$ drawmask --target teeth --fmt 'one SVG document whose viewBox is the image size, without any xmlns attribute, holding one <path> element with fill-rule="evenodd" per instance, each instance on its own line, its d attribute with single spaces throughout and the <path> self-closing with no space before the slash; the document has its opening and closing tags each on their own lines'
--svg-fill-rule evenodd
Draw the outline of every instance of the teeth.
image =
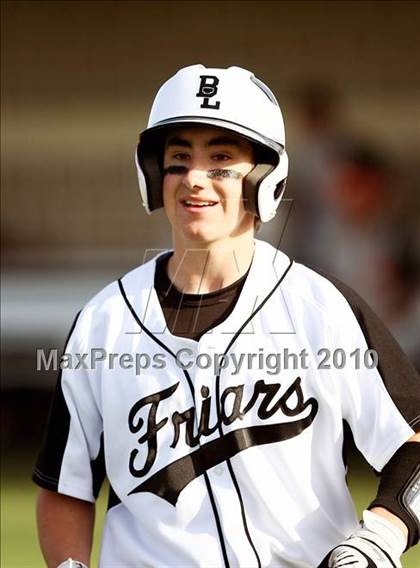
<svg viewBox="0 0 420 568">
<path fill-rule="evenodd" d="M 196 202 L 188 200 L 185 200 L 185 204 L 188 205 L 204 207 L 205 206 L 211 206 L 215 204 L 214 202 Z"/>
</svg>

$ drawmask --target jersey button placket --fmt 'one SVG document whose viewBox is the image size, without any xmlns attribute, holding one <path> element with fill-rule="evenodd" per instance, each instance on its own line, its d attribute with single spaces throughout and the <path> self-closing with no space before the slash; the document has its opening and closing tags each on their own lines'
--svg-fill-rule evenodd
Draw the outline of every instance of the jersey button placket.
<svg viewBox="0 0 420 568">
<path fill-rule="evenodd" d="M 208 469 L 208 477 L 216 500 L 227 545 L 230 550 L 229 558 L 233 560 L 232 565 L 252 567 L 256 566 L 255 554 L 249 544 L 244 528 L 240 504 L 232 478 L 226 460 L 229 456 L 225 455 L 226 449 L 223 443 L 223 431 L 218 422 L 218 418 L 216 394 L 216 378 L 218 373 L 214 368 L 215 356 L 219 353 L 223 353 L 225 347 L 217 347 L 217 338 L 212 337 L 211 342 L 204 336 L 200 341 L 199 352 L 208 354 L 212 364 L 208 369 L 197 369 L 197 380 L 196 393 L 199 385 L 207 387 L 211 401 L 211 413 L 208 423 L 210 427 L 218 426 L 210 436 L 201 439 L 201 446 L 213 440 L 217 445 L 215 451 L 220 461 Z M 229 377 L 223 377 L 223 371 L 221 371 L 220 382 L 220 396 L 223 391 L 223 380 Z"/>
</svg>

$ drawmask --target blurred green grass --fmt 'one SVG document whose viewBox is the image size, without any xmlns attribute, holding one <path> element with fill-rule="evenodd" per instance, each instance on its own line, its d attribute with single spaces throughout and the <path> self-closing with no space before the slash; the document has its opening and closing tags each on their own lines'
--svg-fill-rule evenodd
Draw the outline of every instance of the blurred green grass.
<svg viewBox="0 0 420 568">
<path fill-rule="evenodd" d="M 37 488 L 30 480 L 32 461 L 16 459 L 2 460 L 1 522 L 1 568 L 40 568 L 45 566 L 37 542 L 35 519 L 35 507 Z M 375 493 L 376 482 L 375 478 L 366 468 L 362 468 L 357 464 L 355 471 L 349 479 L 349 483 L 359 514 L 372 499 Z M 102 521 L 106 510 L 107 492 L 107 487 L 103 487 L 98 501 L 93 555 L 91 564 L 92 568 L 97 566 Z M 418 545 L 404 556 L 402 562 L 403 568 L 420 568 L 420 549 Z"/>
</svg>

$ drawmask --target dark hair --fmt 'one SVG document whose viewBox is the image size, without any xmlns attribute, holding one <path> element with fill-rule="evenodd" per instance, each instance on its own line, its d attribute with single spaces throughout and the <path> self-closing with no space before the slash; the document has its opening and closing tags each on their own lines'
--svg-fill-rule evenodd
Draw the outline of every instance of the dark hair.
<svg viewBox="0 0 420 568">
<path fill-rule="evenodd" d="M 255 164 L 264 163 L 272 164 L 273 165 L 277 165 L 278 161 L 278 157 L 276 153 L 272 150 L 262 145 L 255 142 L 251 142 L 252 147 L 253 151 L 253 160 Z"/>
</svg>

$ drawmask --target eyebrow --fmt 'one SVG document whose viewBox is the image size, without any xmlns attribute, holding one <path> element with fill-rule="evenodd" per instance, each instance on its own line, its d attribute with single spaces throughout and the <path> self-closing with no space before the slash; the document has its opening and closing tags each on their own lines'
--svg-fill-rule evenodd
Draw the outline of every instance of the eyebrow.
<svg viewBox="0 0 420 568">
<path fill-rule="evenodd" d="M 239 141 L 234 138 L 227 136 L 217 136 L 219 137 L 211 138 L 205 145 L 206 147 L 223 146 L 234 146 L 239 148 L 242 147 Z M 177 136 L 169 138 L 167 142 L 166 147 L 174 146 L 178 146 L 183 147 L 192 148 L 192 144 L 187 140 Z"/>
</svg>

